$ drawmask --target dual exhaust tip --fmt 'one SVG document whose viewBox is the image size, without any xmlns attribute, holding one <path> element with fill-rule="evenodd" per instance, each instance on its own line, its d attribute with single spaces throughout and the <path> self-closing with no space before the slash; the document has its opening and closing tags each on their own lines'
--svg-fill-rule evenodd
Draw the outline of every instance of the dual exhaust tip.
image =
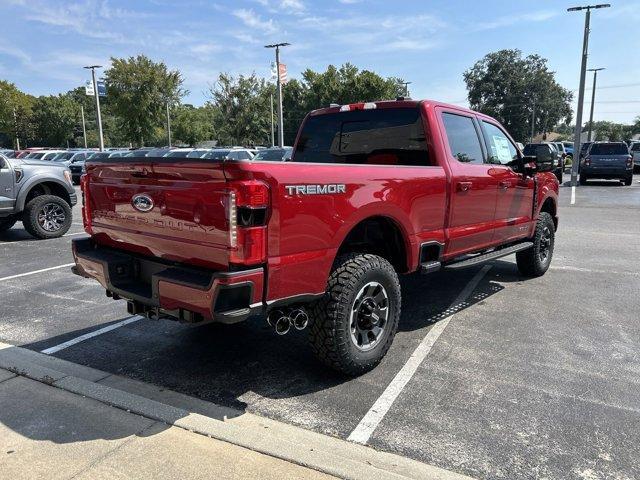
<svg viewBox="0 0 640 480">
<path fill-rule="evenodd" d="M 296 330 L 303 330 L 308 326 L 309 320 L 309 316 L 303 308 L 293 308 L 295 309 L 286 310 L 278 309 L 271 312 L 267 317 L 267 321 L 275 330 L 278 335 L 284 335 L 288 333 L 293 326 Z"/>
</svg>

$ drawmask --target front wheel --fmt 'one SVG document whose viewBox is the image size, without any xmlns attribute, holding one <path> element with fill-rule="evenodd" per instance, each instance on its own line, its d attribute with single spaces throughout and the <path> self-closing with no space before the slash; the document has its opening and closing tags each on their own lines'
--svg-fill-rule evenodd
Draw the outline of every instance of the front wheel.
<svg viewBox="0 0 640 480">
<path fill-rule="evenodd" d="M 533 247 L 516 253 L 516 260 L 519 271 L 524 275 L 531 277 L 544 276 L 550 265 L 553 253 L 555 240 L 555 226 L 552 218 L 550 214 L 546 212 L 541 212 L 538 219 L 533 239 Z"/>
<path fill-rule="evenodd" d="M 311 348 L 322 363 L 347 375 L 360 375 L 374 368 L 386 354 L 395 336 L 401 311 L 401 301 L 400 286 L 397 274 L 391 264 L 383 258 L 372 254 L 359 254 L 353 253 L 338 258 L 330 275 L 326 292 L 323 298 L 315 302 L 311 310 L 311 322 L 309 332 Z"/>
<path fill-rule="evenodd" d="M 625 186 L 631 186 L 633 181 L 633 177 L 631 176 L 629 176 L 624 179 L 623 180 Z"/>
<path fill-rule="evenodd" d="M 68 203 L 62 198 L 52 195 L 38 195 L 26 205 L 23 215 L 23 226 L 31 235 L 39 239 L 47 239 L 60 237 L 68 231 L 71 225 L 72 219 L 72 212 Z"/>
</svg>

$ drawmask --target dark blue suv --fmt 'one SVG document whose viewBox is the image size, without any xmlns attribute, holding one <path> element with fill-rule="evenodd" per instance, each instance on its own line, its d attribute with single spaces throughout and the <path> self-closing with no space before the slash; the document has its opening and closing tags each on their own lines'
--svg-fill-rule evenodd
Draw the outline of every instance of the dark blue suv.
<svg viewBox="0 0 640 480">
<path fill-rule="evenodd" d="M 592 178 L 607 179 L 620 179 L 625 185 L 629 186 L 632 184 L 633 172 L 633 159 L 626 144 L 622 142 L 594 142 L 589 148 L 580 164 L 580 185 L 586 184 L 587 180 Z"/>
</svg>

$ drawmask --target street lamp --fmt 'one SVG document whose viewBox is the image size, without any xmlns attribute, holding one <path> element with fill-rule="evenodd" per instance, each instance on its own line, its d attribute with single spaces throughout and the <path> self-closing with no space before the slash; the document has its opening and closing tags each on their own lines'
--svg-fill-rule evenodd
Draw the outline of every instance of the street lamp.
<svg viewBox="0 0 640 480">
<path fill-rule="evenodd" d="M 104 148 L 104 143 L 102 125 L 99 96 L 95 72 L 95 68 L 102 68 L 102 65 L 93 65 L 89 66 L 85 66 L 84 69 L 90 69 L 92 73 L 92 80 L 96 105 L 96 112 L 98 128 L 99 136 L 99 151 L 103 152 Z"/>
<path fill-rule="evenodd" d="M 265 45 L 264 48 L 275 48 L 276 62 L 277 86 L 278 115 L 278 144 L 281 149 L 284 145 L 283 122 L 282 94 L 282 86 L 280 78 L 280 59 L 279 55 L 280 47 L 290 46 L 290 43 L 284 42 L 282 43 Z"/>
<path fill-rule="evenodd" d="M 408 85 L 413 83 L 410 81 L 406 81 L 404 82 L 400 82 L 404 85 L 405 89 L 405 95 L 406 97 L 410 97 L 409 92 Z"/>
<path fill-rule="evenodd" d="M 606 69 L 603 67 L 601 68 L 593 68 L 587 70 L 594 72 L 593 80 L 592 95 L 590 113 L 589 125 L 588 136 L 588 141 L 591 142 L 592 138 L 593 116 L 594 111 L 595 95 L 596 90 L 597 72 Z"/>
<path fill-rule="evenodd" d="M 610 4 L 596 4 L 598 5 L 577 6 L 566 9 L 569 12 L 586 10 L 584 31 L 581 68 L 578 101 L 576 117 L 576 124 L 574 134 L 574 159 L 572 163 L 571 182 L 571 186 L 576 186 L 577 182 L 579 163 L 579 159 L 582 124 L 582 119 L 584 96 L 586 69 L 587 60 L 590 18 L 591 10 L 594 9 L 607 8 L 611 6 Z"/>
</svg>

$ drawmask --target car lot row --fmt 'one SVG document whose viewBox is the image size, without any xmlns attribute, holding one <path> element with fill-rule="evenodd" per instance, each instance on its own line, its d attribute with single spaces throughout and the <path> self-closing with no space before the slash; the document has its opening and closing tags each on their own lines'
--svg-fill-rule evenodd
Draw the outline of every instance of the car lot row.
<svg viewBox="0 0 640 480">
<path fill-rule="evenodd" d="M 553 265 L 545 277 L 529 280 L 521 278 L 511 258 L 493 262 L 485 273 L 478 269 L 403 278 L 403 310 L 398 337 L 379 368 L 355 380 L 324 370 L 307 350 L 304 332 L 292 332 L 286 341 L 275 335 L 261 318 L 233 326 L 190 327 L 175 322 L 129 318 L 121 302 L 110 300 L 98 285 L 70 274 L 70 239 L 83 235 L 78 214 L 67 237 L 44 241 L 32 241 L 19 229 L 11 229 L 0 238 L 0 284 L 4 316 L 0 320 L 0 340 L 55 355 L 60 358 L 157 385 L 241 411 L 247 411 L 347 439 L 412 356 L 419 344 L 443 318 L 450 322 L 369 437 L 368 445 L 481 478 L 521 478 L 534 475 L 549 478 L 634 478 L 640 476 L 640 390 L 637 375 L 640 364 L 640 334 L 636 324 L 640 306 L 640 245 L 631 240 L 640 234 L 640 184 L 625 189 L 607 181 L 577 189 L 575 205 L 569 206 L 569 188 L 561 189 L 562 214 Z M 467 297 L 457 298 L 480 272 L 482 277 Z M 109 325 L 115 328 L 90 337 Z"/>
</svg>

